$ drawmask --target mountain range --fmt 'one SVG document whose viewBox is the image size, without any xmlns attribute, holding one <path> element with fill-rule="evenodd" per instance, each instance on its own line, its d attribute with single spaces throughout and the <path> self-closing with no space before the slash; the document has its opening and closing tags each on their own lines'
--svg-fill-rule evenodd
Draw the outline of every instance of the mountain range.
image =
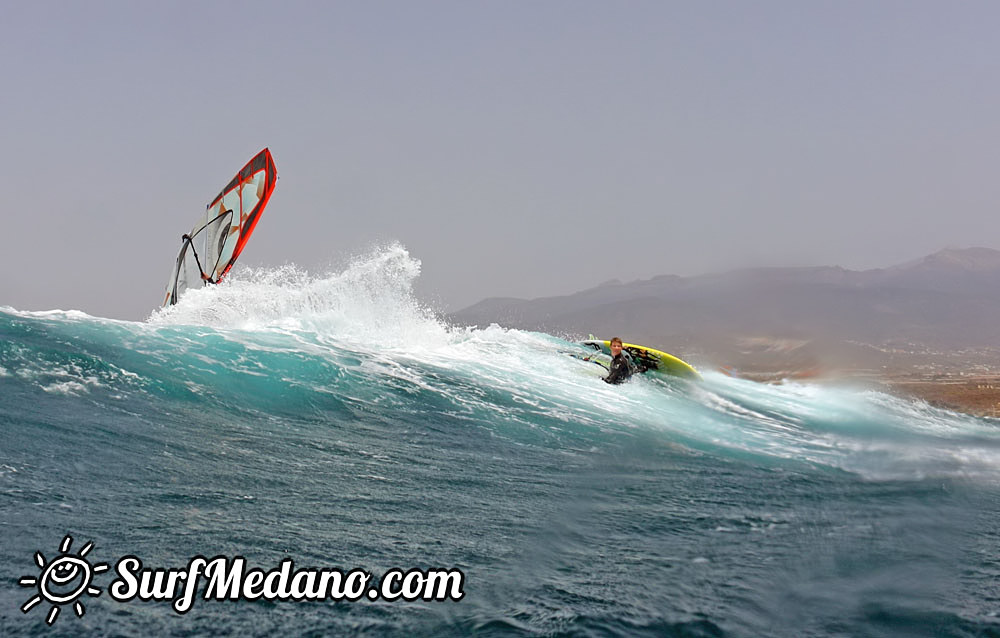
<svg viewBox="0 0 1000 638">
<path fill-rule="evenodd" d="M 618 334 L 627 342 L 640 343 L 678 353 L 717 354 L 732 361 L 734 355 L 781 351 L 822 350 L 827 355 L 857 364 L 877 365 L 886 353 L 953 353 L 974 350 L 1000 350 L 1000 251 L 988 248 L 946 249 L 917 260 L 882 269 L 854 271 L 834 266 L 783 268 L 757 268 L 688 277 L 665 275 L 627 283 L 613 281 L 569 295 L 534 299 L 490 298 L 450 315 L 451 320 L 462 325 L 485 325 L 496 323 L 506 327 L 543 331 L 572 338 L 592 334 L 607 338 Z"/>
</svg>

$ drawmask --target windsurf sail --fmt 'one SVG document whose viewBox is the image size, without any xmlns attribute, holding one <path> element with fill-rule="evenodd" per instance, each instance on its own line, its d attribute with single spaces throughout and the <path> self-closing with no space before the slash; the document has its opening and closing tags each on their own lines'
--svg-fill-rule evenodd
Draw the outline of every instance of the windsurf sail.
<svg viewBox="0 0 1000 638">
<path fill-rule="evenodd" d="M 269 150 L 265 148 L 247 163 L 209 204 L 204 215 L 197 221 L 191 231 L 182 236 L 182 245 L 168 282 L 164 306 L 176 304 L 186 290 L 220 282 L 227 274 L 245 247 L 273 191 L 277 178 L 276 168 Z"/>
</svg>

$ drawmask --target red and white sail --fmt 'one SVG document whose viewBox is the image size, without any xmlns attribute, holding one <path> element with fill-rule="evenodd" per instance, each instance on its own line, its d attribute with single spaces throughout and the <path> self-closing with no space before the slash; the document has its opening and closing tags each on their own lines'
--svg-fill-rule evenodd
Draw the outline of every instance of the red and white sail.
<svg viewBox="0 0 1000 638">
<path fill-rule="evenodd" d="M 220 282 L 230 270 L 247 243 L 273 191 L 278 176 L 270 151 L 265 148 L 247 163 L 208 206 L 206 211 L 190 232 L 182 237 L 183 244 L 168 282 L 164 306 L 176 304 L 186 290 Z"/>
</svg>

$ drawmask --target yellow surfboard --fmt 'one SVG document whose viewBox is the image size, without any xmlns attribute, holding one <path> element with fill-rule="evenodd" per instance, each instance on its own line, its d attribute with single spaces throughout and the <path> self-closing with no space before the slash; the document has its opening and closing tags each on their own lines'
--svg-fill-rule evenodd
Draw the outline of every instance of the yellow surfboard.
<svg viewBox="0 0 1000 638">
<path fill-rule="evenodd" d="M 694 367 L 682 360 L 666 352 L 640 345 L 623 343 L 623 350 L 627 351 L 642 372 L 649 370 L 672 376 L 701 380 L 701 376 Z M 589 339 L 581 343 L 606 354 L 610 354 L 610 341 L 604 340 Z"/>
</svg>

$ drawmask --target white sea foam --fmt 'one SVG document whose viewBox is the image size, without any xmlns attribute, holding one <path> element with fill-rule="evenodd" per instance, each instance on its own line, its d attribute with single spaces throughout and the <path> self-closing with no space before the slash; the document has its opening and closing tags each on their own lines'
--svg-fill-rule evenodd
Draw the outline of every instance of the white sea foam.
<svg viewBox="0 0 1000 638">
<path fill-rule="evenodd" d="M 400 244 L 392 244 L 354 258 L 345 270 L 315 276 L 293 265 L 269 269 L 239 268 L 222 283 L 186 293 L 177 305 L 155 311 L 148 320 L 152 325 L 204 325 L 218 328 L 304 330 L 342 342 L 392 347 L 415 343 L 440 342 L 447 339 L 447 330 L 431 311 L 418 302 L 412 292 L 412 284 L 420 272 L 420 264 Z"/>
<path fill-rule="evenodd" d="M 69 396 L 75 396 L 89 392 L 88 383 L 83 383 L 76 381 L 64 381 L 45 385 L 41 385 L 41 389 L 52 394 L 61 394 Z M 94 378 L 91 382 L 96 381 Z"/>
</svg>

